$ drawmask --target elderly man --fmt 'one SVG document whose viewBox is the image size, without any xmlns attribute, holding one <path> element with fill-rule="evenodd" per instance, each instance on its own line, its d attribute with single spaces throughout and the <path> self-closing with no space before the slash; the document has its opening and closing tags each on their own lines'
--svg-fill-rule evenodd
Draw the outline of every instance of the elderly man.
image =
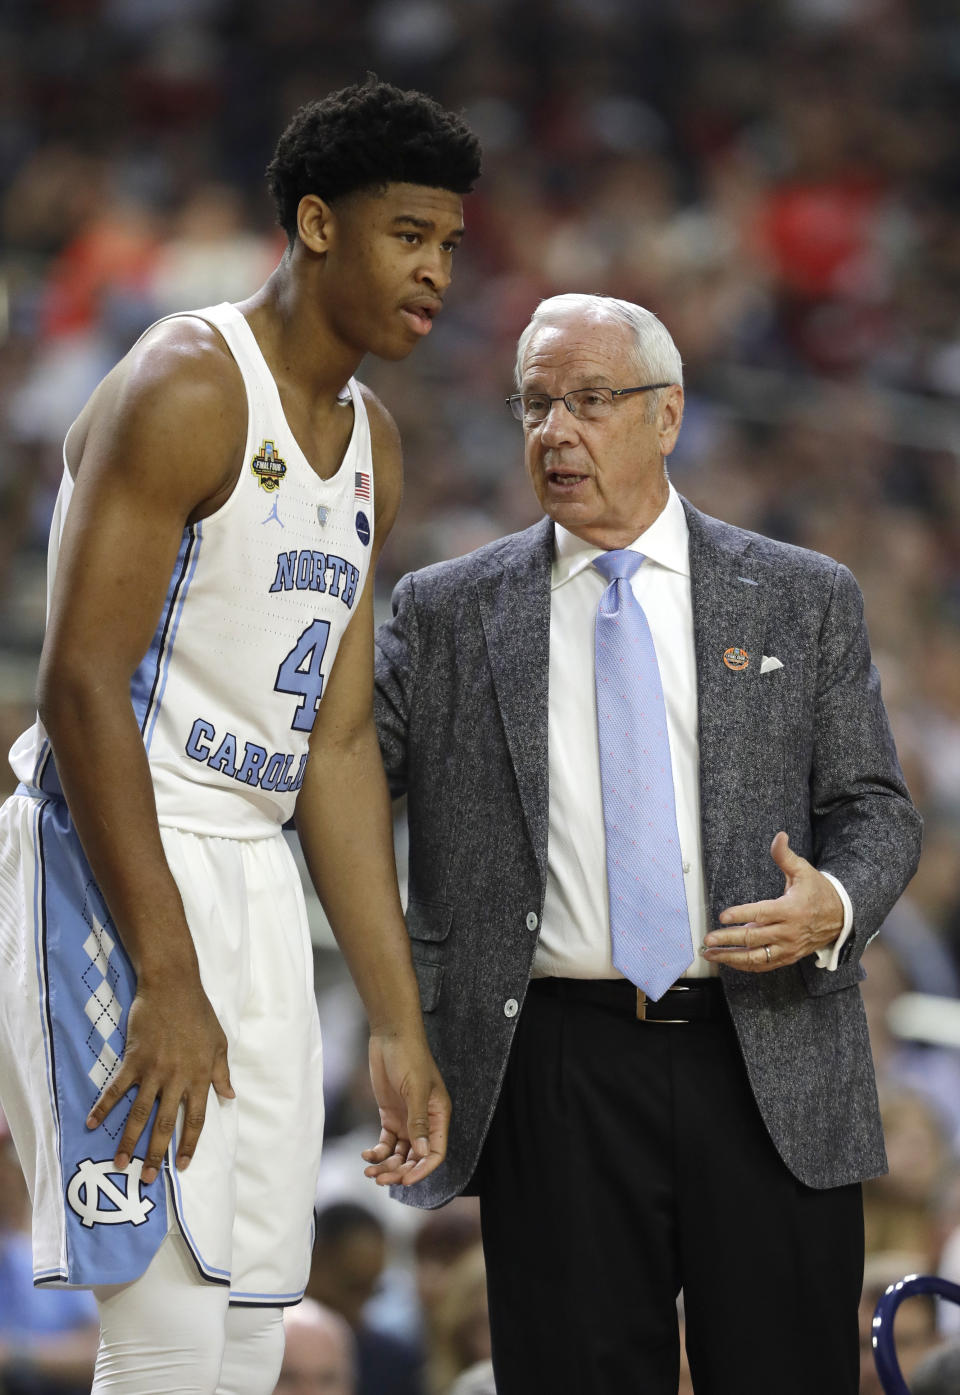
<svg viewBox="0 0 960 1395">
<path fill-rule="evenodd" d="M 355 1355 L 353 1335 L 347 1322 L 338 1314 L 308 1297 L 299 1304 L 284 1311 L 285 1350 L 275 1395 L 355 1395 Z"/>
<path fill-rule="evenodd" d="M 920 823 L 903 783 L 870 657 L 858 587 L 841 564 L 707 518 L 675 493 L 664 470 L 684 414 L 680 355 L 655 316 L 624 301 L 572 294 L 542 302 L 520 340 L 512 410 L 523 426 L 527 470 L 547 518 L 527 531 L 400 581 L 392 620 L 378 635 L 378 725 L 392 792 L 408 794 L 410 873 L 407 921 L 431 1043 L 455 1102 L 448 1160 L 403 1199 L 431 1207 L 470 1187 L 480 1193 L 499 1395 L 608 1395 L 612 1390 L 675 1395 L 678 1377 L 677 1291 L 683 1287 L 689 1358 L 696 1390 L 716 1395 L 855 1395 L 858 1376 L 857 1310 L 863 1251 L 860 1181 L 886 1167 L 860 989 L 860 955 L 916 867 Z M 368 1172 L 395 1183 L 408 1165 L 400 1154 L 371 1156 Z"/>
</svg>

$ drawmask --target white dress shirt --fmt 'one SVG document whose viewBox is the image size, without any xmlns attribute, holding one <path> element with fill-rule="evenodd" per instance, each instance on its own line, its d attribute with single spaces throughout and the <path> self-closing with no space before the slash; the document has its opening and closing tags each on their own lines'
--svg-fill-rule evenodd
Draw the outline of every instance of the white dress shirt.
<svg viewBox="0 0 960 1395">
<path fill-rule="evenodd" d="M 549 830 L 547 882 L 541 932 L 533 967 L 533 977 L 621 978 L 611 961 L 604 827 L 597 735 L 594 659 L 594 636 L 597 607 L 607 583 L 591 564 L 600 551 L 557 524 L 551 586 L 549 701 Z M 649 624 L 657 654 L 665 702 L 681 856 L 694 955 L 685 977 L 711 977 L 718 969 L 699 955 L 708 924 L 701 838 L 696 672 L 687 521 L 678 495 L 671 485 L 668 500 L 660 515 L 631 547 L 646 558 L 629 582 Z M 845 888 L 831 875 L 844 906 L 844 928 L 835 944 L 816 954 L 819 967 L 836 968 L 839 949 L 852 928 L 852 909 Z"/>
</svg>

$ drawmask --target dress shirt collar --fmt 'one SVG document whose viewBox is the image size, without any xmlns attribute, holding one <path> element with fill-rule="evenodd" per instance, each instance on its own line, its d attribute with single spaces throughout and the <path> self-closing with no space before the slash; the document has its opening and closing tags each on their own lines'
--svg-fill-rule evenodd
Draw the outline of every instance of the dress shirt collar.
<svg viewBox="0 0 960 1395">
<path fill-rule="evenodd" d="M 655 520 L 642 534 L 629 545 L 629 550 L 641 552 L 652 562 L 686 576 L 690 575 L 688 526 L 681 499 L 670 483 L 667 503 Z M 551 590 L 556 589 L 591 565 L 593 560 L 603 550 L 586 542 L 556 522 L 554 528 L 555 552 L 551 576 Z"/>
</svg>

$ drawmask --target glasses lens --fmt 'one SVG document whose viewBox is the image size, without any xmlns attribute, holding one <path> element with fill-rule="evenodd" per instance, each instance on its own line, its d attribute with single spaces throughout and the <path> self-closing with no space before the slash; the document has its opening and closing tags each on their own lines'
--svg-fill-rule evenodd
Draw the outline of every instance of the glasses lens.
<svg viewBox="0 0 960 1395">
<path fill-rule="evenodd" d="M 586 388 L 566 394 L 565 401 L 577 419 L 592 421 L 600 419 L 609 414 L 613 404 L 613 397 L 610 389 L 598 388 Z"/>
<path fill-rule="evenodd" d="M 522 408 L 522 420 L 527 423 L 534 423 L 542 421 L 549 414 L 551 403 L 550 398 L 543 394 L 528 394 L 521 397 Z"/>
</svg>

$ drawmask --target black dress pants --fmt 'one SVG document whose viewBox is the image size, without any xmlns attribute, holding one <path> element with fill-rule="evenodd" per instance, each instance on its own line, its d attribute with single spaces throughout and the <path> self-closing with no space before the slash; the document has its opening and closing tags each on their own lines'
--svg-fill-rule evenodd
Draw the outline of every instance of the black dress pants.
<svg viewBox="0 0 960 1395">
<path fill-rule="evenodd" d="M 864 1265 L 862 1204 L 859 1184 L 817 1192 L 796 1180 L 776 1153 L 754 1102 L 732 1025 L 724 1009 L 714 1020 L 676 1024 L 644 1022 L 593 1004 L 540 994 L 533 983 L 521 1015 L 503 1089 L 474 1183 L 480 1195 L 497 1395 L 677 1395 L 679 1348 L 676 1296 L 683 1288 L 688 1352 L 696 1395 L 857 1395 L 859 1374 L 857 1311 Z"/>
</svg>

